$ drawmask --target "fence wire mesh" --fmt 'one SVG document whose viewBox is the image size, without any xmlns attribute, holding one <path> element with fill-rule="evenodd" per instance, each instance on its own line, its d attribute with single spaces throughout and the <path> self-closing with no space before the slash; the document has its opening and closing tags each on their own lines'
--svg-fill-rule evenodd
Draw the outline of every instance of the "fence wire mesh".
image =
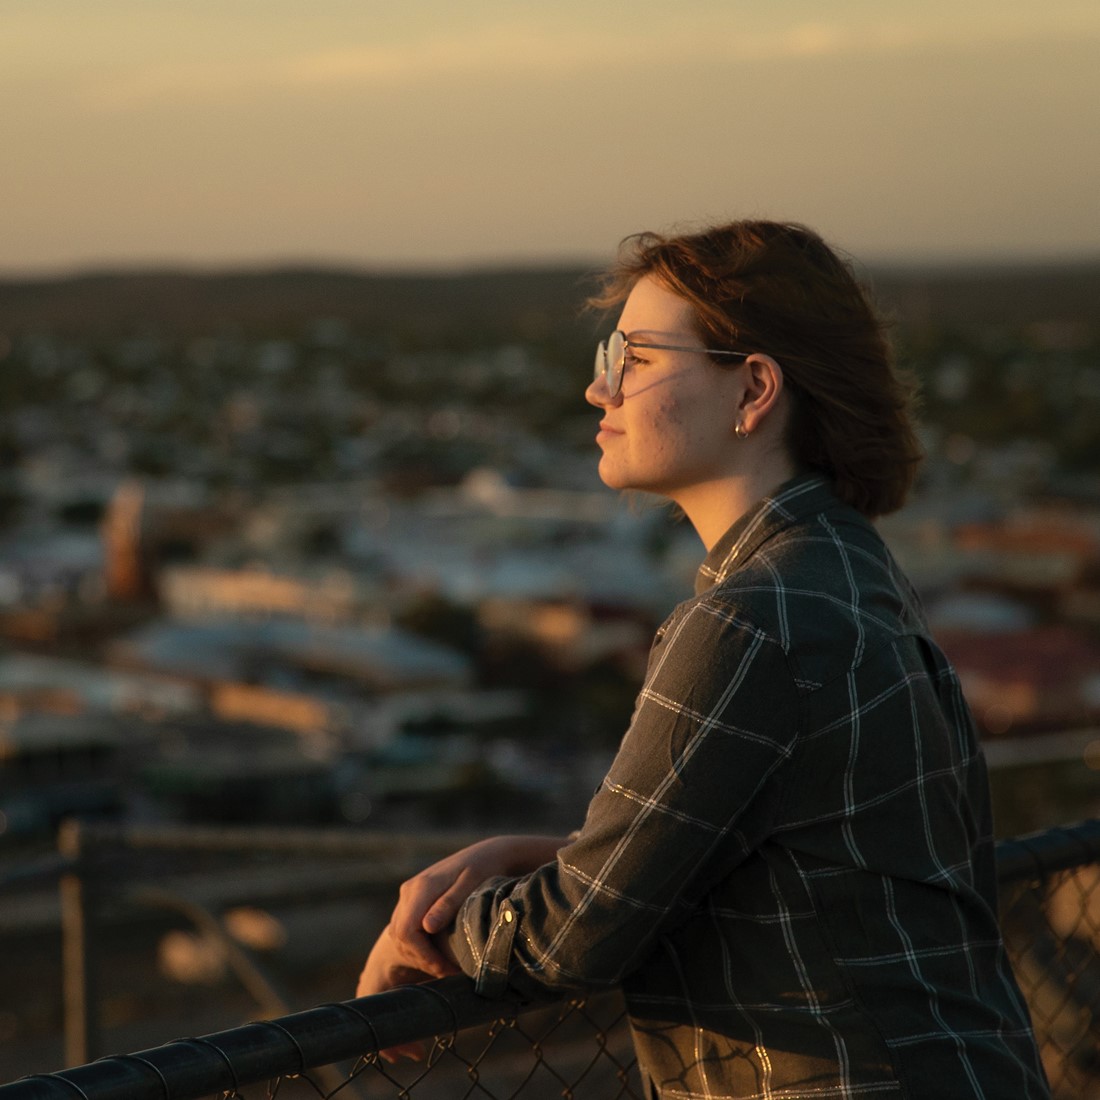
<svg viewBox="0 0 1100 1100">
<path fill-rule="evenodd" d="M 1001 923 L 1006 945 L 1021 989 L 1028 1003 L 1043 1062 L 1056 1100 L 1098 1100 L 1100 1096 L 1100 822 L 1089 822 L 1075 829 L 1053 830 L 1041 837 L 1008 842 L 1001 849 Z"/>
<path fill-rule="evenodd" d="M 476 1098 L 483 1100 L 547 1100 L 564 1097 L 574 1100 L 611 1100 L 643 1096 L 621 996 L 606 993 L 597 997 L 571 1000 L 533 1011 L 504 1015 L 485 1028 L 458 1030 L 425 1043 L 420 1061 L 390 1061 L 376 1053 L 364 1056 L 347 1069 L 342 1081 L 309 1072 L 272 1081 L 261 1091 L 242 1091 L 240 1100 L 275 1100 L 365 1100 L 376 1097 L 423 1098 L 435 1097 Z"/>
</svg>

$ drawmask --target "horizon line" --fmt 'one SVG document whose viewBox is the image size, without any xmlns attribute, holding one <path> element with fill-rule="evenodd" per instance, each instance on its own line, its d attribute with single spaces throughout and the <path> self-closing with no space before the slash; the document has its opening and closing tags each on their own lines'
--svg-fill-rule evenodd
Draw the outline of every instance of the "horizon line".
<svg viewBox="0 0 1100 1100">
<path fill-rule="evenodd" d="M 394 261 L 374 262 L 333 257 L 273 257 L 265 259 L 213 260 L 179 258 L 87 261 L 28 267 L 0 267 L 0 283 L 49 283 L 94 278 L 157 277 L 173 276 L 202 277 L 266 276 L 292 273 L 338 275 L 373 278 L 453 278 L 546 272 L 599 272 L 608 266 L 608 259 L 569 257 L 475 259 L 434 262 Z M 1074 267 L 1100 265 L 1100 246 L 1089 251 L 1053 252 L 1029 250 L 1001 253 L 902 253 L 859 256 L 843 248 L 841 254 L 858 268 L 883 271 L 926 271 Z"/>
</svg>

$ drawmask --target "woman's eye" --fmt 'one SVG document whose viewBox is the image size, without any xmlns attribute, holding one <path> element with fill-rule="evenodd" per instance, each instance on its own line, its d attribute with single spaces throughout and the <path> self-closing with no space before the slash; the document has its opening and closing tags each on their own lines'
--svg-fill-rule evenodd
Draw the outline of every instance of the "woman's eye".
<svg viewBox="0 0 1100 1100">
<path fill-rule="evenodd" d="M 625 364 L 632 367 L 644 364 L 646 361 L 631 351 L 627 351 L 625 358 Z"/>
</svg>

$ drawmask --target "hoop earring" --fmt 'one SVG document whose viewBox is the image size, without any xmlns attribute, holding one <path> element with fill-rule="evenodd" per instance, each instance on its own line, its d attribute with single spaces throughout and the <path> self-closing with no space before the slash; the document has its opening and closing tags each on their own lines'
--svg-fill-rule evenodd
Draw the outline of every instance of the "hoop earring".
<svg viewBox="0 0 1100 1100">
<path fill-rule="evenodd" d="M 748 437 L 749 433 L 744 424 L 739 421 L 734 427 L 734 431 L 737 438 L 741 439 L 745 439 Z"/>
</svg>

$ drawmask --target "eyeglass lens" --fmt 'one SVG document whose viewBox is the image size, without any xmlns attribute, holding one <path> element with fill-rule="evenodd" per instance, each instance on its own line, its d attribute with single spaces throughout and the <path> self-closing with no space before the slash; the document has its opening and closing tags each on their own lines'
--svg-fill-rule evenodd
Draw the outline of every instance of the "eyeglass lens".
<svg viewBox="0 0 1100 1100">
<path fill-rule="evenodd" d="M 609 396 L 614 397 L 618 394 L 622 380 L 625 352 L 625 339 L 621 331 L 616 330 L 604 341 L 600 341 L 597 347 L 594 368 L 594 380 L 603 375 L 608 391 Z"/>
</svg>

